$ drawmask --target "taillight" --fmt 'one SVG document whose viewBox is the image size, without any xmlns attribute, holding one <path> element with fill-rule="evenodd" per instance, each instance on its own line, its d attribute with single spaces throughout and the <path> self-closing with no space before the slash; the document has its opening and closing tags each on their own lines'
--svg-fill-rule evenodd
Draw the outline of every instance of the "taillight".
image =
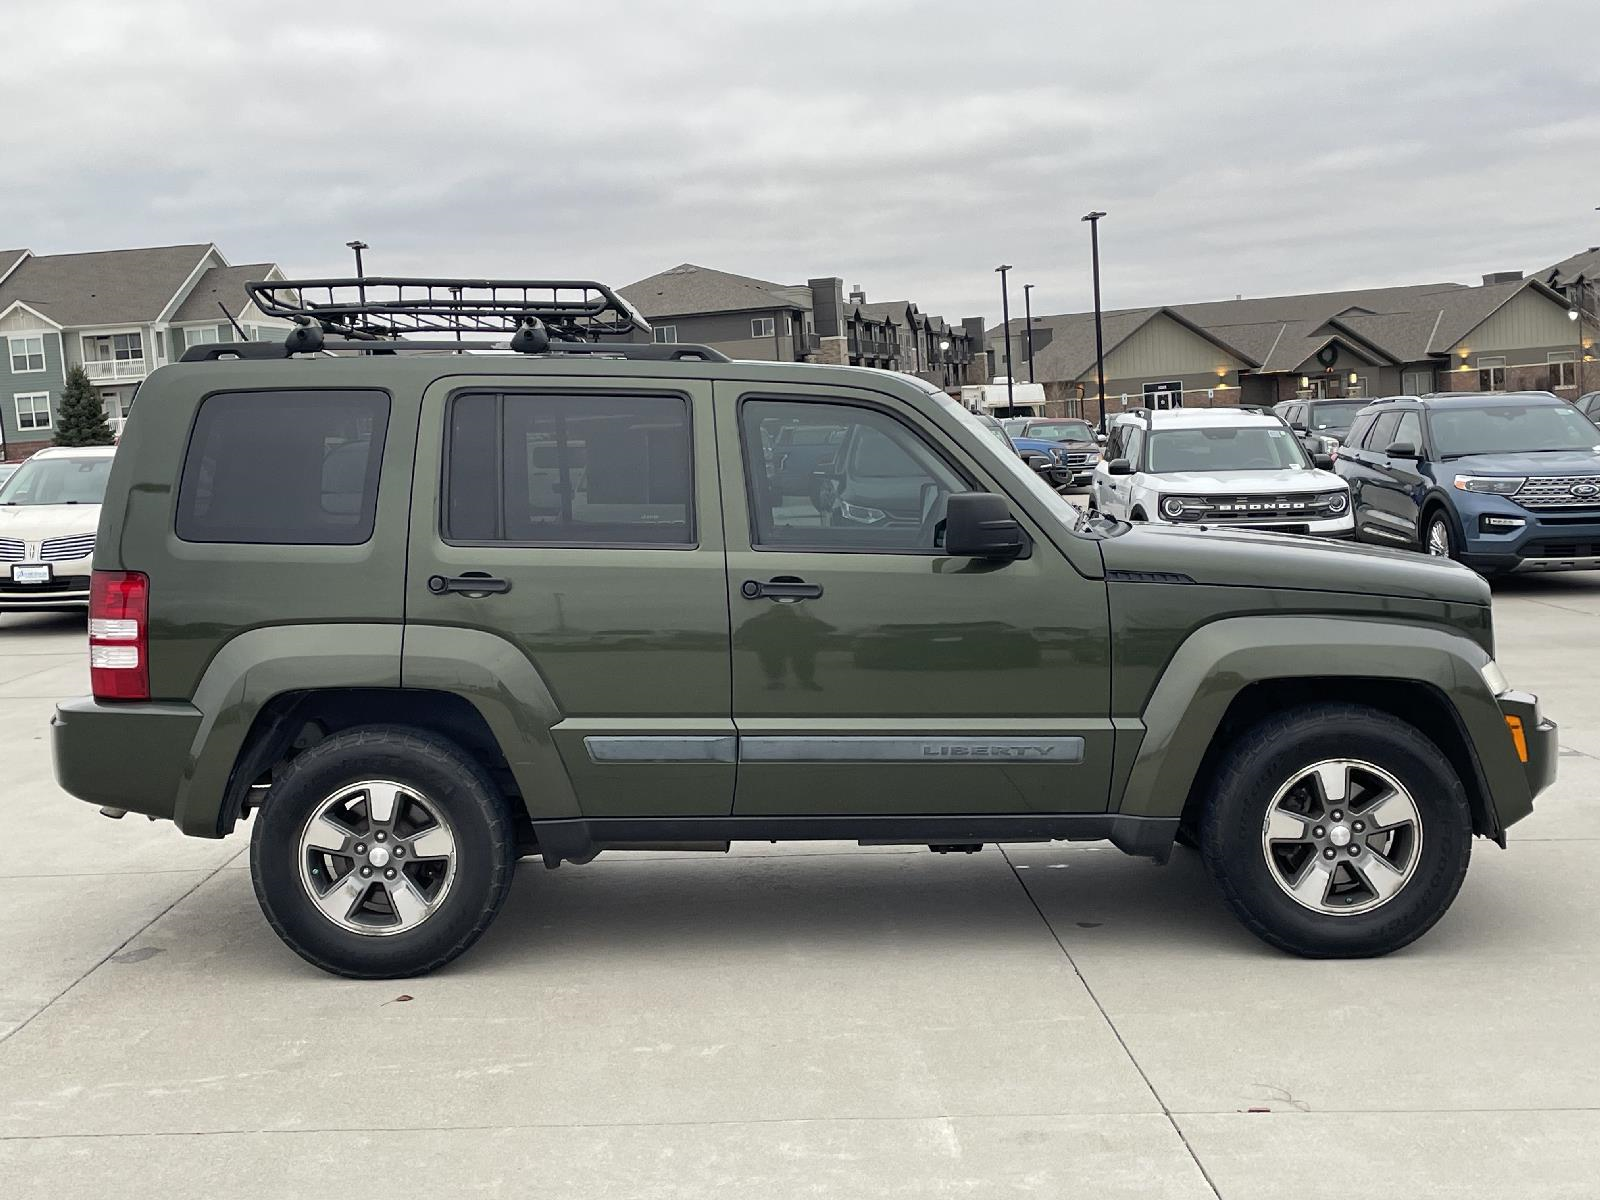
<svg viewBox="0 0 1600 1200">
<path fill-rule="evenodd" d="M 148 577 L 140 572 L 94 570 L 92 574 L 88 628 L 89 638 L 91 687 L 96 700 L 146 700 L 150 698 L 148 663 Z"/>
</svg>

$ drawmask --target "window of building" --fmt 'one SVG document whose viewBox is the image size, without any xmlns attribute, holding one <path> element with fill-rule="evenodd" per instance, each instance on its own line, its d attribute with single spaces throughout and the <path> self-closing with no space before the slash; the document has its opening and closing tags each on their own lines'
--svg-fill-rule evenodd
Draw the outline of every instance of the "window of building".
<svg viewBox="0 0 1600 1200">
<path fill-rule="evenodd" d="M 92 362 L 125 362 L 143 359 L 142 337 L 138 331 L 107 335 L 86 335 L 82 338 L 85 359 Z"/>
<path fill-rule="evenodd" d="M 961 476 L 906 424 L 877 410 L 836 402 L 747 400 L 741 408 L 745 466 L 753 515 L 752 544 L 759 548 L 798 547 L 837 552 L 935 553 L 942 539 L 942 519 L 948 496 L 968 488 Z M 817 448 L 815 469 L 799 484 L 786 481 L 800 446 L 776 458 L 769 450 L 795 440 L 794 431 L 804 429 Z"/>
<path fill-rule="evenodd" d="M 688 547 L 693 544 L 691 444 L 688 402 L 675 395 L 580 395 L 462 393 L 452 400 L 449 413 L 444 533 L 449 540 L 468 543 L 505 542 L 529 545 Z"/>
<path fill-rule="evenodd" d="M 186 328 L 183 335 L 186 348 L 201 345 L 221 343 L 219 327 L 213 325 Z"/>
<path fill-rule="evenodd" d="M 775 335 L 775 318 L 769 317 L 751 319 L 751 334 L 753 338 L 771 337 Z"/>
<path fill-rule="evenodd" d="M 1506 369 L 1507 361 L 1505 357 L 1478 357 L 1479 391 L 1503 391 L 1506 386 Z"/>
<path fill-rule="evenodd" d="M 44 340 L 42 336 L 20 336 L 8 338 L 11 361 L 11 371 L 15 374 L 45 371 Z"/>
<path fill-rule="evenodd" d="M 17 425 L 18 430 L 35 430 L 50 429 L 52 425 L 51 397 L 48 391 L 14 394 L 14 401 Z"/>
<path fill-rule="evenodd" d="M 1576 352 L 1572 350 L 1551 352 L 1547 356 L 1547 360 L 1550 365 L 1550 388 L 1576 388 Z"/>
<path fill-rule="evenodd" d="M 1434 390 L 1434 377 L 1432 369 L 1408 371 L 1403 373 L 1402 384 L 1402 393 L 1408 395 L 1426 395 Z"/>
<path fill-rule="evenodd" d="M 214 393 L 200 404 L 178 488 L 176 535 L 187 542 L 309 545 L 357 545 L 370 539 L 374 526 L 379 475 L 390 405 L 387 393 L 373 390 L 284 390 Z"/>
<path fill-rule="evenodd" d="M 653 341 L 658 344 L 673 344 L 678 342 L 677 329 L 675 325 L 662 325 L 653 327 Z"/>
</svg>

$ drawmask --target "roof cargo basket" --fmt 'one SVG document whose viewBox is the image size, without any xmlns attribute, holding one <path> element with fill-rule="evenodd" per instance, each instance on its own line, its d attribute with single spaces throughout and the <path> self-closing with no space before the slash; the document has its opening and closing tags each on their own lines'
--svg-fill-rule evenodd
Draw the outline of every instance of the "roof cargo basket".
<svg viewBox="0 0 1600 1200">
<path fill-rule="evenodd" d="M 567 354 L 659 361 L 728 362 L 726 355 L 705 346 L 620 340 L 635 334 L 652 335 L 651 327 L 629 303 L 604 284 L 592 281 L 554 280 L 499 280 L 372 276 L 246 282 L 245 288 L 261 313 L 295 322 L 282 344 L 243 343 L 198 345 L 184 352 L 183 361 L 277 357 L 320 352 L 351 352 L 370 355 L 417 351 L 467 351 L 508 350 L 528 354 Z M 494 340 L 464 340 L 463 334 L 500 335 Z"/>
</svg>

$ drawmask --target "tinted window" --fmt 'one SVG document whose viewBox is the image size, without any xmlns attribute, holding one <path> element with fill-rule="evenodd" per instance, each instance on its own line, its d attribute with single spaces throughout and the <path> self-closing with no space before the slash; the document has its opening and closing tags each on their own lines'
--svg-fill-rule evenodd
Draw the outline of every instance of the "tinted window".
<svg viewBox="0 0 1600 1200">
<path fill-rule="evenodd" d="M 1125 436 L 1125 449 L 1122 455 L 1132 463 L 1136 470 L 1141 469 L 1140 462 L 1144 441 L 1144 432 L 1142 428 L 1136 427 L 1128 427 Z"/>
<path fill-rule="evenodd" d="M 563 545 L 692 545 L 690 430 L 687 400 L 676 396 L 554 395 L 470 393 L 454 397 L 450 407 L 444 533 L 450 540 Z"/>
<path fill-rule="evenodd" d="M 1358 448 L 1362 446 L 1365 435 L 1374 422 L 1375 417 L 1370 414 L 1358 418 L 1353 423 L 1346 439 L 1349 445 Z"/>
<path fill-rule="evenodd" d="M 1366 449 L 1373 450 L 1381 454 L 1395 441 L 1394 435 L 1398 427 L 1400 416 L 1400 412 L 1390 411 L 1379 415 L 1364 444 Z"/>
<path fill-rule="evenodd" d="M 233 542 L 254 544 L 351 545 L 367 542 L 373 532 L 379 474 L 390 403 L 388 395 L 377 391 L 288 391 L 216 393 L 201 403 L 186 456 L 177 504 L 176 533 L 190 542 Z"/>
<path fill-rule="evenodd" d="M 876 410 L 834 403 L 751 400 L 741 406 L 744 454 L 753 514 L 753 544 L 761 546 L 800 546 L 851 551 L 935 551 L 942 536 L 942 519 L 949 494 L 967 489 L 955 471 L 906 425 Z M 781 440 L 784 428 L 797 425 L 812 426 L 827 423 L 837 432 L 841 451 L 803 489 L 787 479 L 782 460 L 765 449 Z"/>
<path fill-rule="evenodd" d="M 1565 403 L 1467 407 L 1437 407 L 1429 414 L 1436 452 L 1445 458 L 1476 454 L 1592 449 L 1600 442 L 1594 424 Z"/>
<path fill-rule="evenodd" d="M 1405 443 L 1420 451 L 1422 444 L 1422 435 L 1420 418 L 1416 412 L 1412 411 L 1402 412 L 1393 441 L 1401 443 Z"/>
</svg>

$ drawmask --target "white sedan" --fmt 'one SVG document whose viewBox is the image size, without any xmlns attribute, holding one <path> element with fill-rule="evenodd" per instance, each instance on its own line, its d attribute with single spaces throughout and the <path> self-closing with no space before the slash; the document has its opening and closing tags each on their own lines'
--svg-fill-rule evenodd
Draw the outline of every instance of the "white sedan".
<svg viewBox="0 0 1600 1200">
<path fill-rule="evenodd" d="M 89 600 L 92 559 L 100 510 L 114 456 L 114 447 L 53 448 L 37 451 L 0 485 L 0 612 L 87 609 Z"/>
</svg>

